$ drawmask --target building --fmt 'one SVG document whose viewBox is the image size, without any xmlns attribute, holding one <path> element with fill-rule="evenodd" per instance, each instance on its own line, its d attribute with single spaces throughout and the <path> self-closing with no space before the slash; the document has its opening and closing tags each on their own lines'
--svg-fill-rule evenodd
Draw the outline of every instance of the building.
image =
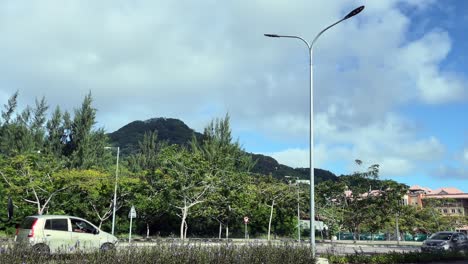
<svg viewBox="0 0 468 264">
<path fill-rule="evenodd" d="M 449 216 L 468 216 L 468 193 L 465 193 L 460 190 L 456 188 L 450 187 L 445 187 L 434 190 L 416 185 L 410 187 L 407 194 L 403 199 L 404 204 L 413 206 L 424 207 L 424 204 L 428 202 L 427 198 L 428 199 L 441 199 L 440 203 L 436 203 L 435 207 L 441 214 Z"/>
</svg>

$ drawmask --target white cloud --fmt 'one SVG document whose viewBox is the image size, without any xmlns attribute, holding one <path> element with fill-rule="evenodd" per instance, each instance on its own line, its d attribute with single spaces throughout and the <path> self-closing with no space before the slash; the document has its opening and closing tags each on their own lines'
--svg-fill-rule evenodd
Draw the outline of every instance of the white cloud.
<svg viewBox="0 0 468 264">
<path fill-rule="evenodd" d="M 288 149 L 281 151 L 273 153 L 265 153 L 265 155 L 268 155 L 272 157 L 278 161 L 279 163 L 284 164 L 290 166 L 294 168 L 300 168 L 309 167 L 309 151 L 304 149 L 294 148 L 290 149 Z"/>
<path fill-rule="evenodd" d="M 408 158 L 399 158 L 387 157 L 382 159 L 380 164 L 379 164 L 381 169 L 380 171 L 381 175 L 385 175 L 387 177 L 398 176 L 407 175 L 415 171 L 415 167 L 413 163 L 413 159 L 406 157 Z"/>
<path fill-rule="evenodd" d="M 370 164 L 380 164 L 381 168 L 381 176 L 388 177 L 403 176 L 413 172 L 417 169 L 421 169 L 417 165 L 422 162 L 430 163 L 443 157 L 445 150 L 444 146 L 434 137 L 418 139 L 415 134 L 403 120 L 393 115 L 388 115 L 383 121 L 360 128 L 339 127 L 332 122 L 334 110 L 331 114 L 319 114 L 316 119 L 317 123 L 315 133 L 316 137 L 319 138 L 314 150 L 315 156 L 314 160 L 316 167 L 324 167 L 338 161 L 348 164 L 349 172 L 354 171 L 354 159 L 360 159 Z M 308 149 L 290 149 L 270 154 L 284 164 L 294 167 L 308 166 Z"/>
<path fill-rule="evenodd" d="M 315 45 L 314 75 L 316 158 L 317 167 L 358 158 L 381 164 L 383 174 L 402 175 L 416 168 L 417 163 L 436 160 L 444 154 L 444 147 L 435 136 L 420 137 L 411 122 L 394 113 L 396 107 L 417 101 L 426 104 L 440 104 L 467 99 L 466 78 L 459 73 L 441 70 L 441 65 L 452 51 L 452 38 L 446 31 L 434 28 L 415 39 L 407 38 L 412 19 L 397 7 L 402 3 L 423 12 L 435 1 L 416 0 L 358 1 L 277 1 L 255 0 L 223 1 L 70 1 L 48 0 L 28 3 L 10 0 L 0 2 L 0 96 L 7 98 L 19 88 L 21 104 L 33 104 L 35 97 L 45 96 L 52 108 L 58 105 L 69 110 L 78 106 L 85 94 L 92 90 L 98 112 L 98 124 L 111 132 L 133 120 L 160 117 L 180 118 L 199 131 L 207 120 L 230 112 L 234 130 L 251 131 L 287 144 L 292 142 L 307 145 L 309 129 L 309 97 L 307 52 L 302 43 L 291 39 L 272 39 L 263 37 L 264 33 L 300 35 L 309 40 L 319 31 L 362 3 L 366 5 L 364 12 L 355 18 L 345 21 L 324 34 Z M 301 167 L 308 163 L 308 151 L 285 146 L 285 150 L 272 155 L 288 165 Z"/>
<path fill-rule="evenodd" d="M 420 93 L 421 99 L 429 103 L 442 103 L 464 99 L 465 88 L 466 84 L 462 78 L 453 73 L 440 71 L 438 66 L 447 56 L 451 49 L 451 41 L 447 32 L 439 31 L 429 32 L 420 39 L 411 43 L 404 48 L 400 54 L 400 62 L 402 66 L 402 70 L 408 73 L 410 79 L 413 79 Z"/>
<path fill-rule="evenodd" d="M 467 165 L 468 163 L 468 148 L 466 148 L 465 150 L 464 148 L 462 159 Z"/>
<path fill-rule="evenodd" d="M 384 178 L 404 176 L 421 170 L 420 165 L 425 163 L 429 164 L 442 158 L 445 153 L 445 148 L 436 137 L 431 137 L 419 139 L 406 121 L 391 114 L 380 122 L 359 128 L 345 127 L 341 128 L 332 122 L 335 112 L 334 110 L 326 114 L 317 114 L 315 135 L 318 140 L 315 145 L 314 152 L 315 156 L 314 161 L 316 167 L 328 167 L 338 161 L 347 164 L 349 174 L 357 169 L 354 165 L 354 159 L 360 159 L 369 164 L 380 164 L 381 174 Z M 269 154 L 281 163 L 294 167 L 308 167 L 308 149 L 300 149 L 294 148 Z"/>
<path fill-rule="evenodd" d="M 468 168 L 466 167 L 447 165 L 440 165 L 437 169 L 433 174 L 435 176 L 445 179 L 455 178 L 456 179 L 464 179 L 464 180 L 468 179 Z"/>
</svg>

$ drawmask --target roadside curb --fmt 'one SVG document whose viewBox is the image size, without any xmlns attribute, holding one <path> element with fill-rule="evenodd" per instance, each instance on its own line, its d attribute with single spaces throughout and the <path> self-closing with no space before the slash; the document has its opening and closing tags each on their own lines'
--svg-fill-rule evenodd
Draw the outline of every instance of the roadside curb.
<svg viewBox="0 0 468 264">
<path fill-rule="evenodd" d="M 329 262 L 327 258 L 322 258 L 318 257 L 315 263 L 318 264 L 329 264 Z"/>
<path fill-rule="evenodd" d="M 414 248 L 420 248 L 420 245 L 405 245 L 385 244 L 362 244 L 358 243 L 354 244 L 340 243 L 321 243 L 320 246 L 329 247 L 375 247 L 394 248 L 409 248 L 407 249 Z"/>
</svg>

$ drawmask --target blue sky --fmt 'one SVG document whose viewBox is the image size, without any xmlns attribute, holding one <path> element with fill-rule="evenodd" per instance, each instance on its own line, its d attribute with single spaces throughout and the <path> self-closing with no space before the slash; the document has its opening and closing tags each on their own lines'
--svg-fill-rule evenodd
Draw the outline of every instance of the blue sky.
<svg viewBox="0 0 468 264">
<path fill-rule="evenodd" d="M 3 105 L 13 93 L 19 90 L 19 108 L 34 104 L 35 99 L 45 96 L 52 110 L 57 106 L 72 112 L 91 90 L 98 113 L 97 126 L 111 132 L 132 121 L 160 117 L 179 118 L 199 132 L 213 118 L 223 117 L 229 111 L 234 135 L 248 152 L 271 155 L 281 163 L 294 167 L 308 167 L 309 101 L 307 52 L 302 43 L 294 40 L 264 38 L 263 33 L 272 33 L 301 36 L 310 41 L 320 30 L 336 21 L 359 5 L 367 6 L 361 14 L 334 27 L 321 36 L 314 48 L 314 111 L 315 165 L 338 174 L 346 174 L 380 163 L 382 178 L 392 179 L 410 185 L 417 184 L 431 188 L 456 187 L 468 193 L 468 52 L 468 43 L 463 39 L 468 29 L 467 1 L 446 0 L 312 1 L 308 0 L 166 1 L 83 0 L 69 1 L 50 0 L 25 2 L 5 0 L 0 2 L 0 101 Z M 355 158 L 363 160 L 365 165 L 358 169 L 354 163 Z"/>
</svg>

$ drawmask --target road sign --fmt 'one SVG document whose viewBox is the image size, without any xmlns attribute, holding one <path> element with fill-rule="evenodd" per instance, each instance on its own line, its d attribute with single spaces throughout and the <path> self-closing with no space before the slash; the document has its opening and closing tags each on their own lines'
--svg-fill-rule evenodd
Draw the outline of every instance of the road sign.
<svg viewBox="0 0 468 264">
<path fill-rule="evenodd" d="M 244 222 L 246 225 L 249 221 L 249 219 L 246 215 L 244 218 Z"/>
<path fill-rule="evenodd" d="M 134 206 L 132 206 L 130 211 L 128 215 L 128 218 L 136 218 L 137 216 L 136 211 Z"/>
</svg>

